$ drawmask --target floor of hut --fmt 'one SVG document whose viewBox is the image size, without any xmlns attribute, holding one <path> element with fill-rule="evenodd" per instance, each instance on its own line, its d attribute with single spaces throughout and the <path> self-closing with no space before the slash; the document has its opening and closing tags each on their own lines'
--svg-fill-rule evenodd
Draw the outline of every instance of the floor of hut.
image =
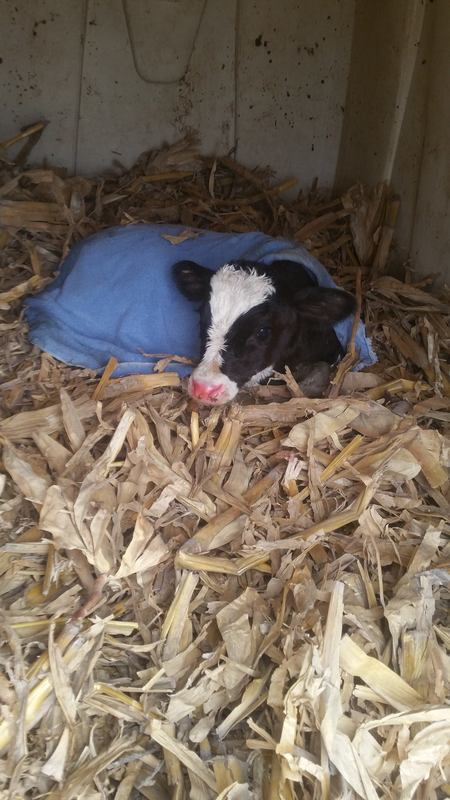
<svg viewBox="0 0 450 800">
<path fill-rule="evenodd" d="M 14 158 L 0 144 L 0 285 L 1 387 L 0 404 L 1 656 L 0 787 L 3 798 L 225 799 L 442 798 L 450 795 L 450 733 L 449 508 L 450 334 L 448 289 L 434 292 L 406 268 L 401 276 L 389 276 L 388 260 L 398 202 L 388 186 L 352 187 L 343 197 L 331 198 L 316 188 L 288 202 L 283 193 L 293 182 L 275 185 L 268 170 L 248 170 L 230 158 L 201 158 L 191 138 L 143 157 L 130 172 L 120 168 L 98 180 L 67 176 L 63 171 L 24 167 L 37 125 Z M 211 411 L 192 407 L 178 378 L 170 373 L 116 379 L 64 366 L 29 345 L 21 315 L 21 299 L 45 285 L 72 243 L 105 226 L 160 221 L 227 231 L 259 230 L 299 240 L 318 256 L 339 283 L 355 293 L 380 362 L 370 372 L 354 373 L 352 348 L 322 398 L 308 398 L 294 376 L 242 396 L 242 402 Z"/>
</svg>

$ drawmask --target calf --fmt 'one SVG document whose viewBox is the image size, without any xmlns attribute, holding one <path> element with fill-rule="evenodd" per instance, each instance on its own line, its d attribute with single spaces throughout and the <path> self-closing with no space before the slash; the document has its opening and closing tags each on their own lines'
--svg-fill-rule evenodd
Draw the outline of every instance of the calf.
<svg viewBox="0 0 450 800">
<path fill-rule="evenodd" d="M 191 396 L 207 405 L 220 405 L 231 401 L 242 387 L 254 385 L 268 378 L 273 372 L 321 361 L 333 364 L 344 354 L 333 325 L 355 312 L 355 299 L 343 290 L 319 287 L 310 271 L 294 262 L 280 260 L 270 265 L 246 261 L 235 261 L 214 272 L 191 261 L 182 261 L 174 265 L 174 277 L 179 290 L 188 299 L 198 304 L 200 323 L 201 359 L 189 380 L 188 391 Z"/>
</svg>

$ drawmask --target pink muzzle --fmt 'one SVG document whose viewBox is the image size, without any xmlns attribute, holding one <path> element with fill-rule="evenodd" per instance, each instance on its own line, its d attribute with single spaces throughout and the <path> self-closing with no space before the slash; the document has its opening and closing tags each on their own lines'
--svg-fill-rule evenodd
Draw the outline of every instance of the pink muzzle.
<svg viewBox="0 0 450 800">
<path fill-rule="evenodd" d="M 194 398 L 201 401 L 209 403 L 213 403 L 217 401 L 224 388 L 222 383 L 218 384 L 207 384 L 192 378 L 189 382 L 189 394 Z"/>
</svg>

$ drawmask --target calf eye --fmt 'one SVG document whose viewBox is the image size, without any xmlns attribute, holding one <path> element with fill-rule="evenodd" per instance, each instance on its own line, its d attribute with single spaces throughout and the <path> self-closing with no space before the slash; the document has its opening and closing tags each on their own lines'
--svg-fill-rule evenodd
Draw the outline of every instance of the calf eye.
<svg viewBox="0 0 450 800">
<path fill-rule="evenodd" d="M 269 337 L 271 332 L 271 328 L 267 326 L 262 326 L 257 330 L 256 334 L 256 338 L 261 341 L 266 341 Z"/>
</svg>

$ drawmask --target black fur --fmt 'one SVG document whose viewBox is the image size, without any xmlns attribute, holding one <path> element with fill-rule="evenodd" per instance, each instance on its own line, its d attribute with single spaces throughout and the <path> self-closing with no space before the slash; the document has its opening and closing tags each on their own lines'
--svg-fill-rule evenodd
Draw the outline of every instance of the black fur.
<svg viewBox="0 0 450 800">
<path fill-rule="evenodd" d="M 319 287 L 312 274 L 298 263 L 287 261 L 278 261 L 269 266 L 251 262 L 232 262 L 235 267 L 267 275 L 273 283 L 276 291 L 268 300 L 239 317 L 229 330 L 222 355 L 222 372 L 242 387 L 255 375 L 271 366 L 281 373 L 287 365 L 292 371 L 302 364 L 312 364 L 322 361 L 332 365 L 343 355 L 341 346 L 333 328 L 334 324 L 354 313 L 356 305 L 353 297 L 344 291 Z M 209 301 L 211 277 L 214 273 L 192 262 L 180 262 L 174 266 L 174 275 L 179 290 L 190 300 L 199 302 L 201 349 L 202 356 L 206 346 L 206 336 L 210 321 Z"/>
<path fill-rule="evenodd" d="M 179 261 L 173 267 L 173 276 L 178 289 L 186 298 L 192 301 L 205 301 L 209 296 L 211 278 L 214 273 L 210 270 L 201 266 L 194 262 L 190 261 Z"/>
</svg>

